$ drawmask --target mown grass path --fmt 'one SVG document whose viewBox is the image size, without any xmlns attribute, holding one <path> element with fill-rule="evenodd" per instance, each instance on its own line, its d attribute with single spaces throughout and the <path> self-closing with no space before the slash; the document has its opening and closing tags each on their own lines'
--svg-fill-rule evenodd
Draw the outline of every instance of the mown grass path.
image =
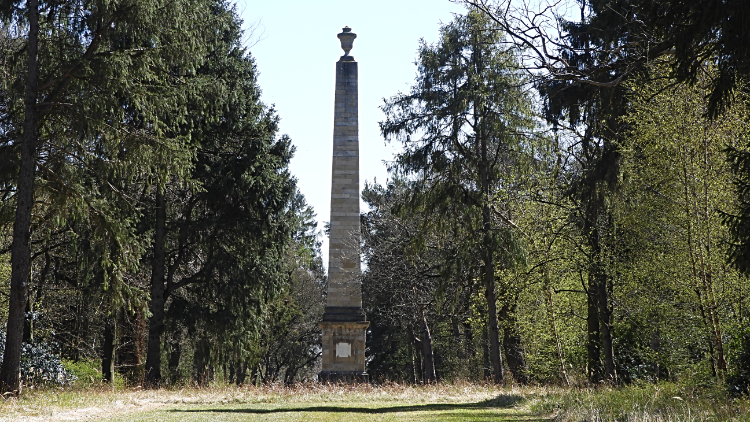
<svg viewBox="0 0 750 422">
<path fill-rule="evenodd" d="M 530 406 L 534 392 L 504 389 L 489 385 L 462 384 L 419 386 L 406 386 L 395 384 L 383 386 L 328 386 L 310 384 L 295 386 L 193 388 L 153 390 L 126 390 L 116 391 L 97 389 L 65 391 L 57 390 L 30 392 L 17 399 L 8 399 L 0 405 L 0 421 L 28 421 L 32 422 L 69 420 L 104 421 L 386 421 L 552 421 L 548 416 L 532 412 Z"/>
<path fill-rule="evenodd" d="M 452 403 L 426 403 L 420 404 L 398 403 L 387 403 L 383 406 L 370 402 L 365 405 L 350 402 L 336 406 L 329 403 L 292 403 L 277 405 L 254 404 L 248 405 L 215 405 L 179 406 L 109 419 L 113 421 L 278 421 L 487 421 L 551 421 L 551 419 L 536 415 L 521 407 L 514 396 L 502 396 L 497 399 L 478 402 Z"/>
</svg>

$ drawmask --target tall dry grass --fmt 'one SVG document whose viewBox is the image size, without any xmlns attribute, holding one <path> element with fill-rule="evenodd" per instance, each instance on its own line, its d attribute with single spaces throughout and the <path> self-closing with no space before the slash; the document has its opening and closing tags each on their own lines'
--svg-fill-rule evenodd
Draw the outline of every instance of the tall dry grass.
<svg viewBox="0 0 750 422">
<path fill-rule="evenodd" d="M 468 383 L 436 384 L 421 386 L 389 383 L 377 386 L 368 384 L 352 385 L 338 385 L 310 383 L 291 385 L 275 384 L 259 386 L 248 385 L 242 386 L 215 384 L 204 388 L 184 386 L 158 389 L 124 388 L 117 389 L 101 384 L 79 389 L 50 389 L 28 390 L 19 397 L 6 397 L 0 400 L 0 421 L 21 420 L 37 421 L 50 420 L 72 420 L 156 409 L 167 406 L 212 405 L 278 405 L 324 403 L 333 405 L 352 406 L 384 407 L 400 404 L 488 402 L 514 393 L 489 384 L 476 384 Z"/>
</svg>

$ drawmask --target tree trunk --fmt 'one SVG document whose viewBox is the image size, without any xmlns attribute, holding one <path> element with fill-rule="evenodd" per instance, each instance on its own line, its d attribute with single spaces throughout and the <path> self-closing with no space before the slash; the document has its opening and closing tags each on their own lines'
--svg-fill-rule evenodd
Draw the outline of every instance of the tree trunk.
<svg viewBox="0 0 750 422">
<path fill-rule="evenodd" d="M 114 380 L 116 340 L 116 315 L 114 314 L 110 317 L 105 319 L 104 334 L 102 348 L 102 372 L 104 381 L 110 383 Z"/>
<path fill-rule="evenodd" d="M 603 350 L 605 365 L 605 371 L 604 375 L 609 382 L 617 382 L 614 361 L 614 357 L 612 335 L 612 320 L 611 322 L 612 311 L 609 305 L 609 291 L 607 281 L 603 276 L 598 283 L 598 300 L 599 314 L 601 329 L 601 345 Z"/>
<path fill-rule="evenodd" d="M 705 230 L 705 249 L 706 257 L 705 269 L 703 278 L 710 312 L 714 338 L 713 338 L 717 355 L 717 368 L 723 379 L 726 374 L 727 366 L 723 344 L 723 338 L 718 309 L 713 287 L 712 242 L 712 237 L 709 198 L 709 172 L 710 167 L 708 154 L 709 150 L 708 139 L 708 134 L 704 134 L 703 163 L 704 166 L 703 185 L 704 190 L 703 195 L 703 215 Z M 704 131 L 709 131 L 708 127 L 704 127 Z"/>
<path fill-rule="evenodd" d="M 236 375 L 236 360 L 232 359 L 229 364 L 229 372 L 227 380 L 229 384 L 235 383 Z"/>
<path fill-rule="evenodd" d="M 434 383 L 436 380 L 436 376 L 434 356 L 432 343 L 432 339 L 426 318 L 422 311 L 422 326 L 423 338 L 421 343 L 424 365 L 424 381 L 428 383 Z"/>
<path fill-rule="evenodd" d="M 495 291 L 494 273 L 492 263 L 492 251 L 490 250 L 485 252 L 485 256 L 490 256 L 485 260 L 484 267 L 485 293 L 488 306 L 488 335 L 490 359 L 492 365 L 493 377 L 494 382 L 501 385 L 504 381 L 503 365 L 500 350 L 500 345 L 499 330 L 497 314 L 497 299 Z"/>
<path fill-rule="evenodd" d="M 467 321 L 462 322 L 464 334 L 464 348 L 469 359 L 472 360 L 476 357 L 476 347 L 475 349 L 473 334 L 471 328 L 471 324 Z"/>
<path fill-rule="evenodd" d="M 459 319 L 457 315 L 452 315 L 451 320 L 453 340 L 455 353 L 459 361 L 466 359 L 466 351 L 462 343 L 462 338 L 460 330 L 460 324 Z"/>
<path fill-rule="evenodd" d="M 286 385 L 290 385 L 294 384 L 294 381 L 299 370 L 299 366 L 288 366 L 285 372 L 284 378 L 284 382 Z"/>
<path fill-rule="evenodd" d="M 412 327 L 410 325 L 409 330 L 409 335 L 414 348 L 419 353 L 414 353 L 418 356 L 419 364 L 419 371 L 415 370 L 417 369 L 416 362 L 414 365 L 414 373 L 415 383 L 420 381 L 424 383 L 424 382 L 428 381 L 425 376 L 426 372 L 425 368 L 427 363 L 426 361 L 424 341 L 414 334 Z M 419 373 L 419 380 L 416 374 Z"/>
<path fill-rule="evenodd" d="M 154 239 L 154 254 L 152 266 L 151 293 L 149 308 L 152 315 L 149 319 L 148 345 L 145 371 L 147 384 L 157 386 L 161 379 L 160 365 L 161 361 L 161 340 L 164 329 L 164 308 L 165 300 L 164 293 L 165 259 L 166 215 L 166 205 L 163 190 L 160 186 L 156 198 L 155 213 L 156 217 Z"/>
<path fill-rule="evenodd" d="M 247 374 L 247 365 L 243 362 L 238 362 L 237 368 L 236 381 L 236 385 L 240 385 L 244 384 Z"/>
<path fill-rule="evenodd" d="M 488 380 L 492 377 L 491 365 L 489 341 L 488 330 L 486 324 L 482 331 L 482 338 L 483 360 L 483 366 L 482 364 L 483 372 L 483 376 L 484 380 Z"/>
<path fill-rule="evenodd" d="M 707 334 L 707 341 L 711 360 L 712 376 L 720 375 L 722 364 L 726 367 L 723 355 L 723 346 L 720 339 L 717 343 L 717 326 L 714 322 L 714 318 L 712 310 L 712 303 L 708 292 L 706 278 L 707 274 L 700 237 L 700 221 L 699 208 L 696 190 L 691 184 L 697 177 L 694 170 L 694 154 L 690 153 L 690 171 L 688 175 L 687 163 L 683 163 L 685 211 L 688 220 L 687 229 L 687 243 L 694 281 L 693 288 L 697 297 L 702 318 Z M 717 345 L 722 346 L 722 351 L 714 350 Z M 698 226 L 693 234 L 693 225 Z M 708 214 L 705 219 L 708 220 Z M 695 222 L 692 221 L 695 216 Z"/>
<path fill-rule="evenodd" d="M 27 4 L 29 28 L 27 49 L 28 59 L 28 71 L 25 90 L 23 135 L 16 196 L 17 200 L 11 251 L 11 276 L 8 319 L 6 329 L 6 341 L 2 366 L 0 370 L 0 391 L 21 393 L 20 374 L 20 365 L 24 323 L 24 308 L 27 302 L 28 289 L 31 272 L 31 220 L 34 201 L 34 184 L 36 161 L 36 148 L 39 118 L 36 97 L 38 78 L 37 46 L 39 27 L 38 29 L 38 0 L 28 0 Z"/>
<path fill-rule="evenodd" d="M 490 346 L 490 359 L 492 363 L 494 382 L 500 384 L 504 382 L 503 365 L 500 350 L 500 340 L 497 313 L 497 297 L 495 292 L 494 267 L 494 251 L 491 232 L 492 226 L 490 207 L 491 196 L 490 191 L 490 162 L 488 154 L 487 133 L 484 126 L 485 122 L 484 109 L 485 104 L 478 97 L 473 100 L 474 110 L 474 121 L 476 129 L 476 137 L 479 142 L 480 154 L 479 170 L 481 194 L 482 218 L 482 237 L 481 254 L 483 262 L 482 274 L 485 287 L 488 306 L 488 331 Z M 481 74 L 482 59 L 481 54 L 481 49 L 475 46 L 473 56 L 476 67 L 476 74 Z"/>
<path fill-rule="evenodd" d="M 601 340 L 599 319 L 597 301 L 597 282 L 595 276 L 590 272 L 587 293 L 587 347 L 588 377 L 590 382 L 595 383 L 599 382 L 602 376 L 602 372 L 600 356 L 601 352 Z"/>
<path fill-rule="evenodd" d="M 517 327 L 517 323 L 515 314 L 516 306 L 506 305 L 501 308 L 500 319 L 505 322 L 503 329 L 503 346 L 507 361 L 508 366 L 516 382 L 520 384 L 528 384 L 528 376 L 526 364 L 522 346 L 521 337 Z"/>
<path fill-rule="evenodd" d="M 193 361 L 194 373 L 194 380 L 200 387 L 207 385 L 213 378 L 213 369 L 210 363 L 210 345 L 206 337 L 202 336 L 196 343 L 194 349 Z"/>
<path fill-rule="evenodd" d="M 561 343 L 556 326 L 556 319 L 554 309 L 554 305 L 551 287 L 547 285 L 545 288 L 545 292 L 548 311 L 548 316 L 550 323 L 550 328 L 555 340 L 558 359 L 560 366 L 560 374 L 565 383 L 569 388 L 570 384 L 565 367 L 565 366 Z M 549 276 L 548 271 L 545 271 L 545 284 L 549 282 Z"/>
<path fill-rule="evenodd" d="M 90 303 L 88 299 L 90 297 L 89 290 L 83 283 L 79 283 L 80 290 L 78 294 L 78 302 L 75 331 L 75 348 L 73 354 L 74 361 L 77 362 L 81 359 L 82 353 L 85 357 L 85 352 L 88 347 L 88 337 L 90 333 L 89 327 L 90 325 Z"/>
<path fill-rule="evenodd" d="M 409 333 L 408 331 L 409 339 L 408 343 L 409 345 L 409 352 L 411 359 L 411 376 L 413 384 L 417 384 L 418 382 L 417 365 L 415 355 L 415 345 L 413 340 L 414 336 L 411 327 L 409 327 Z"/>
<path fill-rule="evenodd" d="M 172 339 L 170 342 L 170 354 L 168 364 L 168 368 L 170 376 L 173 382 L 175 382 L 178 380 L 179 376 L 178 370 L 181 357 L 181 344 L 179 340 Z"/>
</svg>

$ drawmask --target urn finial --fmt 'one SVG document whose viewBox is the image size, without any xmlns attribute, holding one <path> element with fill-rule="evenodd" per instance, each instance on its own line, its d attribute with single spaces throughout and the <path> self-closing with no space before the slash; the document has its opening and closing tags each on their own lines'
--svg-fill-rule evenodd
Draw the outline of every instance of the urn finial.
<svg viewBox="0 0 750 422">
<path fill-rule="evenodd" d="M 356 37 L 356 34 L 352 32 L 350 27 L 347 26 L 343 28 L 343 32 L 338 34 L 337 36 L 340 40 L 341 44 L 341 47 L 345 52 L 344 56 L 348 56 L 350 51 L 353 46 L 353 42 Z"/>
</svg>

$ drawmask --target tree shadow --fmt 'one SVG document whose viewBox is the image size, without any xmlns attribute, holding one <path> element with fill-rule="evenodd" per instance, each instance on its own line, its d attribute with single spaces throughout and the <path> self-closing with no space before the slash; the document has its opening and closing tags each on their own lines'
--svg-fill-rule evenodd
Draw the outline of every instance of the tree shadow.
<svg viewBox="0 0 750 422">
<path fill-rule="evenodd" d="M 258 414 L 270 414 L 300 412 L 352 413 L 373 414 L 381 414 L 405 412 L 430 411 L 453 411 L 452 415 L 458 419 L 468 416 L 454 412 L 473 410 L 509 409 L 526 400 L 522 397 L 517 395 L 501 395 L 495 398 L 475 403 L 433 403 L 417 405 L 410 405 L 383 407 L 348 406 L 320 406 L 298 407 L 281 407 L 273 409 L 268 409 L 248 407 L 238 408 L 217 407 L 200 409 L 174 409 L 169 412 L 182 413 L 235 413 Z M 531 412 L 519 416 L 534 416 Z"/>
</svg>

